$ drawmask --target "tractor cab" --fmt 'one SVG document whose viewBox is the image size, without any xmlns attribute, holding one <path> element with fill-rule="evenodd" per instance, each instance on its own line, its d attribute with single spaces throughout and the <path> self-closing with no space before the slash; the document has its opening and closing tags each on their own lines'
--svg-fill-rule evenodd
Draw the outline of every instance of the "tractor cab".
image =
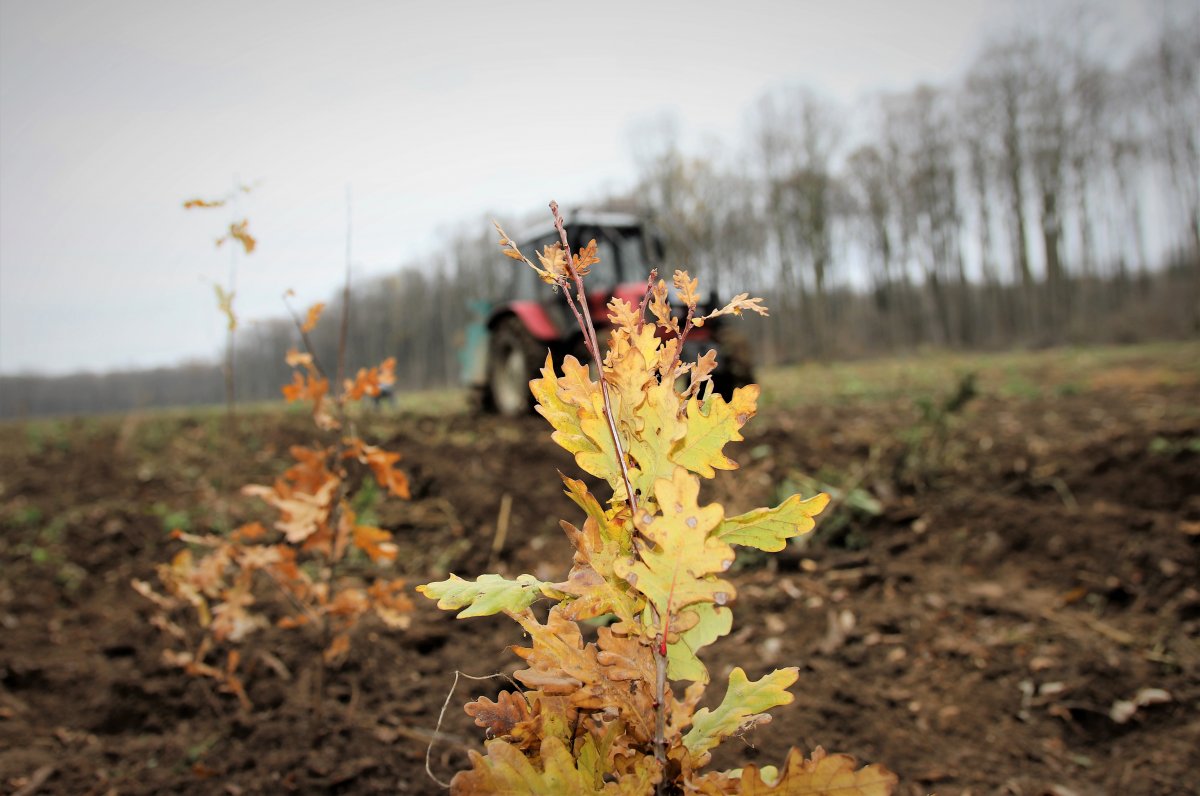
<svg viewBox="0 0 1200 796">
<path fill-rule="evenodd" d="M 511 417 L 529 412 L 533 404 L 528 382 L 536 378 L 549 350 L 556 363 L 569 354 L 586 363 L 588 359 L 582 336 L 563 297 L 540 280 L 534 270 L 509 261 L 512 276 L 498 301 L 476 303 L 477 321 L 468 329 L 462 357 L 464 382 L 471 387 L 477 407 Z M 662 243 L 635 214 L 578 210 L 565 217 L 565 229 L 573 250 L 595 239 L 599 262 L 593 266 L 584 283 L 589 310 L 603 345 L 610 299 L 618 296 L 636 307 L 645 296 L 647 275 L 654 266 L 669 277 L 662 265 Z M 521 251 L 536 262 L 537 253 L 561 240 L 554 226 L 548 223 L 516 238 Z M 690 334 L 683 356 L 689 359 L 717 345 L 720 324 L 707 324 Z M 748 367 L 743 378 L 736 378 L 737 386 L 750 380 Z M 732 368 L 724 368 L 725 376 L 735 372 Z"/>
</svg>

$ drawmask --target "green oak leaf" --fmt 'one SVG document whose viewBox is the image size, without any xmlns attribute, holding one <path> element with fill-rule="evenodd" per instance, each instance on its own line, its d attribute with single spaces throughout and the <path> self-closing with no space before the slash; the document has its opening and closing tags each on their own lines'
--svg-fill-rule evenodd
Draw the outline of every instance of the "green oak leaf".
<svg viewBox="0 0 1200 796">
<path fill-rule="evenodd" d="M 672 681 L 685 680 L 704 683 L 708 683 L 710 679 L 707 669 L 697 656 L 699 649 L 712 643 L 718 638 L 728 634 L 732 627 L 732 611 L 725 607 L 719 607 L 709 603 L 697 603 L 689 609 L 699 616 L 698 624 L 679 634 L 678 640 L 667 647 L 668 667 L 668 676 Z"/>
<path fill-rule="evenodd" d="M 810 532 L 815 526 L 814 517 L 826 507 L 830 499 L 828 494 L 822 493 L 804 500 L 798 495 L 793 495 L 776 507 L 755 509 L 739 516 L 725 519 L 713 535 L 727 543 L 756 548 L 768 552 L 777 552 L 784 548 L 788 539 Z"/>
<path fill-rule="evenodd" d="M 736 732 L 742 727 L 756 723 L 766 718 L 765 710 L 792 702 L 794 697 L 786 689 L 798 680 L 798 669 L 793 667 L 777 670 L 756 681 L 749 681 L 742 669 L 738 667 L 730 671 L 728 692 L 719 706 L 711 711 L 706 708 L 698 710 L 693 717 L 692 728 L 684 737 L 683 744 L 693 756 L 698 758 L 719 744 L 723 738 Z"/>
<path fill-rule="evenodd" d="M 456 618 L 485 616 L 503 612 L 515 613 L 524 610 L 543 595 L 554 597 L 560 596 L 550 585 L 528 574 L 522 574 L 512 581 L 495 574 L 480 575 L 476 581 L 467 581 L 452 574 L 447 580 L 416 586 L 417 591 L 432 599 L 436 599 L 439 608 L 450 610 L 463 608 Z"/>
</svg>

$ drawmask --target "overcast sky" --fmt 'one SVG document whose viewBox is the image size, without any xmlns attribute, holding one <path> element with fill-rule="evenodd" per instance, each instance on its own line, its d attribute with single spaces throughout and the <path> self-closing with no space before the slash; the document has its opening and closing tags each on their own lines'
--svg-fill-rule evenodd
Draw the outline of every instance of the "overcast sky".
<svg viewBox="0 0 1200 796">
<path fill-rule="evenodd" d="M 634 173 L 630 130 L 664 112 L 675 115 L 689 140 L 737 143 L 748 108 L 766 88 L 800 82 L 847 104 L 872 91 L 950 80 L 964 68 L 989 28 L 1012 20 L 1018 6 L 980 0 L 927 1 L 655 2 L 225 2 L 0 0 L 0 373 L 100 370 L 217 357 L 225 334 L 208 283 L 226 278 L 231 257 L 212 243 L 231 219 L 228 210 L 182 211 L 183 199 L 226 194 L 235 180 L 262 182 L 241 204 L 260 249 L 239 263 L 238 313 L 245 319 L 280 315 L 282 291 L 294 287 L 302 304 L 328 297 L 340 280 L 345 256 L 346 185 L 353 193 L 353 260 L 359 276 L 389 271 L 436 249 L 441 236 L 488 213 L 517 218 L 555 198 L 565 205 L 630 185 Z"/>
</svg>

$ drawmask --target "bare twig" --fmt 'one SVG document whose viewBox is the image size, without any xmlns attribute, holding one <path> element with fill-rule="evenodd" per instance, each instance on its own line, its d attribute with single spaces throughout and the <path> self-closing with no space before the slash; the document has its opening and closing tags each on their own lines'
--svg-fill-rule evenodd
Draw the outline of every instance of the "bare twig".
<svg viewBox="0 0 1200 796">
<path fill-rule="evenodd" d="M 680 362 L 684 344 L 687 336 L 693 327 L 693 319 L 695 307 L 689 303 L 684 326 L 677 338 L 674 355 L 672 362 L 666 373 L 663 374 L 663 378 L 671 378 Z"/>
<path fill-rule="evenodd" d="M 491 546 L 489 569 L 493 569 L 506 540 L 510 522 L 512 502 L 512 495 L 506 492 L 502 496 L 495 530 Z"/>
<path fill-rule="evenodd" d="M 658 277 L 658 272 L 657 268 L 652 268 L 647 279 L 646 289 L 639 306 L 637 331 L 641 331 L 644 326 L 645 316 L 648 306 L 654 282 Z"/>
<path fill-rule="evenodd" d="M 507 675 L 499 672 L 485 676 L 473 676 L 456 670 L 454 680 L 441 709 L 434 731 L 427 747 L 425 763 L 425 768 L 429 777 L 440 786 L 444 788 L 449 788 L 451 784 L 442 781 L 431 771 L 431 759 L 432 749 L 437 740 L 447 738 L 440 731 L 444 718 L 445 713 L 456 689 L 460 678 L 464 677 L 471 680 L 483 681 L 499 677 L 503 678 L 512 684 L 517 693 L 521 693 L 520 686 Z"/>
<path fill-rule="evenodd" d="M 350 310 L 351 251 L 352 215 L 351 190 L 347 184 L 346 195 L 347 215 L 345 269 L 345 279 L 343 293 L 343 309 L 339 335 L 337 365 L 337 393 L 340 397 L 344 392 L 345 359 Z"/>
<path fill-rule="evenodd" d="M 56 765 L 52 764 L 46 764 L 35 770 L 22 787 L 13 792 L 13 796 L 32 796 L 38 792 L 45 783 L 56 771 Z"/>
</svg>

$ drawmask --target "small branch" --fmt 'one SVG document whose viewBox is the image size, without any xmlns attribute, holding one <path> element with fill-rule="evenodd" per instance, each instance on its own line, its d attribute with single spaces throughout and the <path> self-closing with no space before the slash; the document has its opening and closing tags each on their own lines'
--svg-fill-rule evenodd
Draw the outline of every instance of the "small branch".
<svg viewBox="0 0 1200 796">
<path fill-rule="evenodd" d="M 649 303 L 654 283 L 658 276 L 658 272 L 657 268 L 652 268 L 647 279 L 646 289 L 639 306 L 637 331 L 640 332 L 644 326 L 645 316 Z"/>
<path fill-rule="evenodd" d="M 339 396 L 344 393 L 345 360 L 350 310 L 351 254 L 351 224 L 352 218 L 351 191 L 348 185 L 346 192 L 347 214 L 345 278 L 343 293 L 343 310 L 340 327 L 338 349 L 336 387 Z"/>
<path fill-rule="evenodd" d="M 666 708 L 664 703 L 666 691 L 667 667 L 667 661 L 665 656 L 659 654 L 657 643 L 655 649 L 656 681 L 655 680 L 656 702 L 655 710 L 656 716 L 655 737 L 654 741 L 655 757 L 661 766 L 666 766 L 666 760 L 665 718 Z M 661 793 L 661 782 L 659 791 Z"/>
<path fill-rule="evenodd" d="M 264 568 L 257 570 L 264 574 L 301 614 L 307 616 L 308 620 L 318 626 L 323 621 L 321 617 L 313 612 L 311 608 L 297 597 L 291 590 L 284 586 L 275 574 L 268 569 Z"/>
<path fill-rule="evenodd" d="M 322 377 L 328 378 L 327 372 L 320 363 L 316 350 L 308 334 L 304 329 L 304 324 L 288 299 L 288 294 L 284 293 L 283 299 L 285 306 L 289 312 L 299 333 L 306 352 L 312 357 L 313 365 Z"/>
<path fill-rule="evenodd" d="M 35 770 L 33 774 L 29 776 L 23 786 L 13 792 L 13 796 L 32 796 L 40 791 L 42 787 L 51 776 L 55 773 L 57 766 L 53 764 L 46 764 Z"/>
<path fill-rule="evenodd" d="M 637 501 L 630 479 L 625 455 L 613 413 L 594 326 L 588 307 L 582 279 L 574 269 L 571 252 L 562 217 L 556 201 L 550 201 L 550 208 L 565 252 L 567 267 L 575 283 L 578 299 L 582 309 L 582 315 L 575 307 L 566 284 L 562 284 L 566 298 L 579 323 L 585 338 L 585 344 L 596 365 L 599 378 L 607 423 L 627 492 L 627 501 L 632 513 L 637 514 Z"/>
<path fill-rule="evenodd" d="M 440 732 L 440 728 L 443 722 L 445 713 L 456 689 L 460 678 L 465 678 L 477 681 L 483 681 L 499 677 L 506 679 L 513 685 L 517 693 L 524 697 L 519 686 L 507 675 L 500 673 L 484 676 L 471 676 L 456 669 L 453 683 L 442 706 L 434 731 L 430 737 L 426 752 L 425 767 L 427 775 L 442 788 L 450 788 L 450 783 L 442 782 L 433 772 L 431 766 L 431 756 L 434 743 L 440 739 L 448 738 Z M 455 742 L 457 746 L 462 747 L 461 743 Z"/>
<path fill-rule="evenodd" d="M 512 502 L 512 495 L 506 492 L 502 496 L 494 535 L 491 546 L 491 551 L 488 570 L 494 570 L 497 562 L 506 540 L 510 522 Z"/>
<path fill-rule="evenodd" d="M 674 356 L 671 364 L 663 378 L 673 378 L 673 374 L 680 363 L 684 344 L 687 336 L 693 328 L 694 305 L 689 305 L 687 311 L 685 322 L 682 330 L 678 336 Z"/>
</svg>

